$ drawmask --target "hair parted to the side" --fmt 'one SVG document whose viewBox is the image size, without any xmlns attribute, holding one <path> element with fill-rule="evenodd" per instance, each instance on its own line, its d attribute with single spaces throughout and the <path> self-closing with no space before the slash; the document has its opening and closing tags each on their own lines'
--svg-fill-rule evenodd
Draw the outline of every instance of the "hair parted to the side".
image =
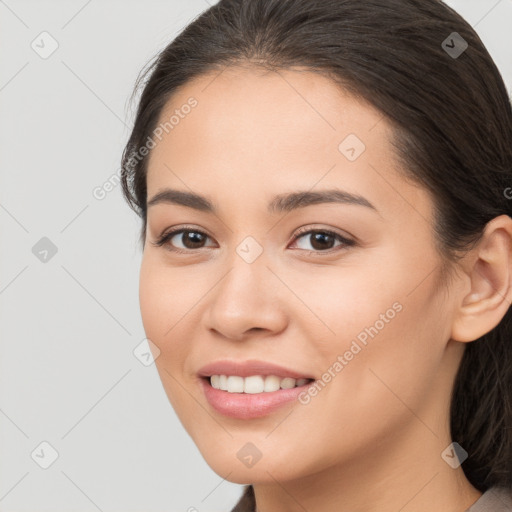
<svg viewBox="0 0 512 512">
<path fill-rule="evenodd" d="M 487 223 L 500 214 L 512 215 L 512 202 L 504 192 L 512 183 L 512 111 L 509 97 L 501 75 L 477 34 L 456 12 L 438 0 L 242 0 L 221 0 L 190 23 L 158 56 L 137 80 L 136 90 L 143 85 L 133 129 L 122 155 L 121 181 L 126 200 L 142 219 L 141 240 L 143 246 L 146 233 L 146 188 L 147 158 L 134 157 L 155 129 L 162 110 L 174 92 L 193 78 L 233 65 L 249 65 L 274 70 L 303 67 L 331 78 L 347 91 L 377 108 L 394 127 L 393 145 L 404 176 L 423 186 L 431 193 L 436 211 L 435 231 L 439 253 L 451 264 L 479 239 Z M 471 484 L 482 492 L 494 485 L 512 488 L 512 314 L 510 308 L 499 325 L 480 339 L 467 344 L 454 386 L 451 407 L 451 435 L 469 454 L 462 468 Z M 467 49 L 455 59 L 443 49 L 442 42 L 455 31 L 468 43 Z"/>
</svg>

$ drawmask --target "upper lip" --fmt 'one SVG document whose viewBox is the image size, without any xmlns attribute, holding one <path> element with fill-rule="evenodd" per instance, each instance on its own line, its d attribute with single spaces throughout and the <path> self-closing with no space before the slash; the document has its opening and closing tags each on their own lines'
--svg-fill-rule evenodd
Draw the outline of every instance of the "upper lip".
<svg viewBox="0 0 512 512">
<path fill-rule="evenodd" d="M 213 375 L 229 375 L 245 377 L 256 375 L 266 376 L 270 375 L 274 375 L 281 378 L 293 378 L 298 379 L 302 378 L 311 379 L 315 379 L 311 375 L 268 362 L 257 360 L 236 361 L 230 360 L 221 360 L 207 364 L 198 370 L 199 377 L 210 377 Z"/>
</svg>

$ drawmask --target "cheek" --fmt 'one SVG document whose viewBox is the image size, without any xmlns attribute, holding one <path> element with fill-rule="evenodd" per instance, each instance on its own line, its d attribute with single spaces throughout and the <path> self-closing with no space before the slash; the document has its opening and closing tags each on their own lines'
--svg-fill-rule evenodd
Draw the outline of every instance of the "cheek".
<svg viewBox="0 0 512 512">
<path fill-rule="evenodd" d="M 383 439 L 415 416 L 410 411 L 420 412 L 436 389 L 433 384 L 442 361 L 444 348 L 448 334 L 446 313 L 442 313 L 443 309 L 440 298 L 435 296 L 429 281 L 425 286 L 408 295 L 411 288 L 390 283 L 387 288 L 379 288 L 366 300 L 355 304 L 348 300 L 343 301 L 334 328 L 339 335 L 333 343 L 328 343 L 323 347 L 325 372 L 321 380 L 331 379 L 326 386 L 320 388 L 317 397 L 311 399 L 311 407 L 321 404 L 325 423 L 331 426 L 333 435 L 340 428 L 350 439 L 363 441 L 368 438 Z"/>
<path fill-rule="evenodd" d="M 139 280 L 139 302 L 142 320 L 146 336 L 159 346 L 158 342 L 165 331 L 164 319 L 167 317 L 163 314 L 167 308 L 166 302 L 168 301 L 165 282 L 158 279 L 158 273 L 145 253 L 141 265 Z"/>
<path fill-rule="evenodd" d="M 151 252 L 145 252 L 141 264 L 139 282 L 139 301 L 142 319 L 146 333 L 149 337 L 153 336 L 155 342 L 166 344 L 176 341 L 175 333 L 181 322 L 192 310 L 204 291 L 201 290 L 201 280 L 191 275 L 189 270 L 182 268 L 170 268 L 162 263 L 160 254 L 155 254 Z"/>
<path fill-rule="evenodd" d="M 155 360 L 155 364 L 168 399 L 174 410 L 179 411 L 187 411 L 186 403 L 189 399 L 183 391 L 177 379 L 182 362 L 185 357 L 184 350 L 184 343 L 181 347 L 175 334 L 180 326 L 179 319 L 184 314 L 179 311 L 176 302 L 180 292 L 176 290 L 177 282 L 166 276 L 165 270 L 144 253 L 140 271 L 139 286 L 139 301 L 142 321 L 146 336 L 157 346 L 160 352 Z"/>
<path fill-rule="evenodd" d="M 198 279 L 197 272 L 191 268 L 171 268 L 162 263 L 160 254 L 148 251 L 143 254 L 139 279 L 139 303 L 144 330 L 146 335 L 160 350 L 159 356 L 155 359 L 155 364 L 168 397 L 176 411 L 188 413 L 190 401 L 190 392 L 197 393 L 197 389 L 193 388 L 188 380 L 189 375 L 184 366 L 194 348 L 194 340 L 200 336 L 197 331 L 201 326 L 194 316 L 197 310 L 198 302 L 208 289 L 204 279 Z"/>
<path fill-rule="evenodd" d="M 308 296 L 308 304 L 329 327 L 331 331 L 315 343 L 320 362 L 316 369 L 323 373 L 321 380 L 328 383 L 319 387 L 318 398 L 312 398 L 311 402 L 330 402 L 324 410 L 331 417 L 329 421 L 340 426 L 346 425 L 347 418 L 342 411 L 359 416 L 372 425 L 372 413 L 386 417 L 388 413 L 392 415 L 396 405 L 403 408 L 400 399 L 412 407 L 417 406 L 430 392 L 430 383 L 441 363 L 446 342 L 449 337 L 449 314 L 440 294 L 434 290 L 435 273 L 424 279 L 431 267 L 417 264 L 426 259 L 410 258 L 399 261 L 395 252 L 393 258 L 381 258 L 375 261 L 373 266 L 365 265 L 342 275 L 341 279 L 328 282 L 316 279 L 316 286 L 309 285 L 302 290 L 303 296 Z"/>
<path fill-rule="evenodd" d="M 185 341 L 190 337 L 179 334 L 186 322 L 182 321 L 186 318 L 194 302 L 192 299 L 194 295 L 190 287 L 183 287 L 183 276 L 176 270 L 172 272 L 163 266 L 152 256 L 145 253 L 141 265 L 139 283 L 139 302 L 143 326 L 146 336 L 159 348 L 160 353 L 155 362 L 165 386 L 173 386 L 173 382 L 165 372 L 164 367 L 172 374 L 186 356 L 186 348 L 191 345 Z"/>
</svg>

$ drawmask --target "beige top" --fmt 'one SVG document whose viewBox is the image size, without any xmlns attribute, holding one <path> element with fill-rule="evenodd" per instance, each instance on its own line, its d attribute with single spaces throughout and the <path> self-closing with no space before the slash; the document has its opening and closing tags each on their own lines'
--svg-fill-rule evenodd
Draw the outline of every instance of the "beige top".
<svg viewBox="0 0 512 512">
<path fill-rule="evenodd" d="M 508 489 L 496 487 L 491 487 L 469 508 L 464 512 L 512 512 L 512 489 Z M 240 499 L 231 512 L 256 512 L 254 493 L 252 485 L 246 486 Z"/>
</svg>

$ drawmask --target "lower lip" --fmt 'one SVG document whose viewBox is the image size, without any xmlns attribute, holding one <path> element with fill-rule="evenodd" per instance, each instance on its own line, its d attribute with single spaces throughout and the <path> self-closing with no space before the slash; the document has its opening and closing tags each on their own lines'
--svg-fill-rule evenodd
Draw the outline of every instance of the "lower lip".
<svg viewBox="0 0 512 512">
<path fill-rule="evenodd" d="M 211 387 L 209 379 L 201 378 L 201 383 L 207 400 L 212 407 L 218 412 L 226 416 L 241 419 L 251 419 L 264 416 L 270 414 L 284 405 L 297 399 L 299 394 L 309 387 L 311 381 L 307 384 L 288 389 L 282 389 L 275 391 L 250 394 L 251 393 L 232 393 Z"/>
</svg>

